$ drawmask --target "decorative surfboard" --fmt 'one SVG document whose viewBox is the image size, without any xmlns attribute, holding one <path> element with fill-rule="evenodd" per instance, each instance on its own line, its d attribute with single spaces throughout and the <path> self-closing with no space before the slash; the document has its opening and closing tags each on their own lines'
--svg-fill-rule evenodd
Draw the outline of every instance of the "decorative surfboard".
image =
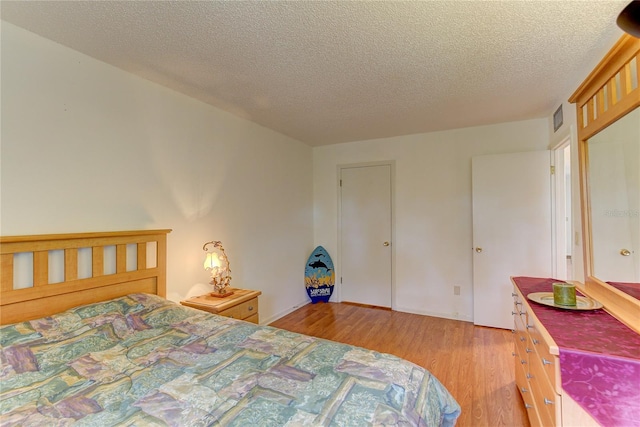
<svg viewBox="0 0 640 427">
<path fill-rule="evenodd" d="M 322 246 L 317 246 L 309 257 L 305 266 L 305 284 L 307 292 L 313 303 L 320 302 L 328 302 L 333 291 L 335 280 L 335 273 L 332 260 L 328 253 Z"/>
</svg>

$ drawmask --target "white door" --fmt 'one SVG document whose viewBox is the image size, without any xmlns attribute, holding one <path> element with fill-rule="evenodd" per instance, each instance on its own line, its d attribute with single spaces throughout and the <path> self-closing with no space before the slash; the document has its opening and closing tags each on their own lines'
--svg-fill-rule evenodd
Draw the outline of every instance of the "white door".
<svg viewBox="0 0 640 427">
<path fill-rule="evenodd" d="M 593 138 L 589 143 L 589 184 L 591 200 L 591 227 L 593 258 L 593 270 L 596 277 L 615 282 L 640 282 L 640 254 L 637 247 L 640 236 L 638 209 L 640 205 L 638 192 L 639 172 L 637 168 L 629 165 L 637 164 L 638 154 L 637 140 L 629 139 L 611 140 L 597 140 Z"/>
<path fill-rule="evenodd" d="M 340 242 L 341 272 L 340 295 L 342 301 L 353 302 L 384 307 L 391 307 L 392 281 L 391 223 L 392 219 L 391 204 L 391 164 L 366 166 L 347 167 L 340 169 L 341 191 L 341 200 L 340 217 L 341 223 Z"/>
<path fill-rule="evenodd" d="M 513 306 L 511 276 L 550 277 L 552 269 L 551 222 L 551 194 L 550 151 L 537 151 L 510 154 L 480 156 L 472 158 L 473 252 L 474 324 L 509 329 L 513 328 L 512 312 Z"/>
</svg>

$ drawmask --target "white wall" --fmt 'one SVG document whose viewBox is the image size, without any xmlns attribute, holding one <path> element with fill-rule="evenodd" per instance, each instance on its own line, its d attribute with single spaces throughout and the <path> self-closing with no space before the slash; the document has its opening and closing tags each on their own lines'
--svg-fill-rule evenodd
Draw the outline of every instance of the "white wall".
<svg viewBox="0 0 640 427">
<path fill-rule="evenodd" d="M 338 252 L 338 199 L 337 166 L 355 163 L 395 160 L 395 300 L 392 307 L 397 310 L 467 320 L 473 319 L 472 263 L 471 157 L 478 155 L 540 150 L 547 149 L 549 143 L 547 118 L 431 133 L 333 145 L 314 148 L 314 233 L 315 245 L 323 245 L 336 259 Z M 461 296 L 454 296 L 453 285 L 461 285 Z M 339 278 L 339 259 L 337 270 Z"/>
<path fill-rule="evenodd" d="M 308 301 L 303 284 L 303 264 L 313 248 L 312 149 L 302 143 L 135 76 L 23 30 L 2 21 L 2 117 L 0 234 L 6 235 L 164 228 L 174 229 L 169 236 L 168 297 L 174 301 L 207 289 L 208 274 L 202 269 L 204 241 L 221 239 L 230 258 L 234 285 L 263 291 L 260 312 L 263 323 L 289 311 L 292 307 Z"/>
</svg>

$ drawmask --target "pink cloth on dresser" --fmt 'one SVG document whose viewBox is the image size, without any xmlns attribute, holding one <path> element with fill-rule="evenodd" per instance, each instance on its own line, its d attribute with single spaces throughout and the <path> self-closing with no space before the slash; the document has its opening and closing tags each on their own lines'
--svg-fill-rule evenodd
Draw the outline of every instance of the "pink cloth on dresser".
<svg viewBox="0 0 640 427">
<path fill-rule="evenodd" d="M 614 282 L 606 282 L 610 285 L 632 296 L 637 299 L 640 299 L 640 284 L 636 283 Z"/>
<path fill-rule="evenodd" d="M 560 349 L 561 372 L 563 389 L 600 423 L 605 426 L 640 426 L 640 362 L 636 360 L 610 357 L 603 357 L 598 354 L 562 349 Z"/>
<path fill-rule="evenodd" d="M 603 310 L 583 311 L 565 310 L 530 302 L 532 309 L 559 347 L 562 387 L 579 405 L 603 426 L 640 426 L 640 336 Z M 552 292 L 552 283 L 559 281 L 554 279 L 523 277 L 515 277 L 514 281 L 524 296 L 534 292 Z"/>
</svg>

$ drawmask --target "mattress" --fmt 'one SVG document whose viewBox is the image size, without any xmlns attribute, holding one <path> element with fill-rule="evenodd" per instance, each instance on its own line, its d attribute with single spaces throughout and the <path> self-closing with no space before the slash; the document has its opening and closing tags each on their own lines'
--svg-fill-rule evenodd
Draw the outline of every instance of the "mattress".
<svg viewBox="0 0 640 427">
<path fill-rule="evenodd" d="M 208 425 L 253 426 L 381 425 L 452 426 L 460 413 L 460 407 L 441 383 L 425 369 L 397 357 L 265 326 L 260 326 L 187 308 L 153 295 L 133 294 L 105 302 L 78 307 L 50 317 L 4 326 L 0 330 L 0 424 L 4 426 L 25 425 L 83 425 L 204 426 Z"/>
</svg>

